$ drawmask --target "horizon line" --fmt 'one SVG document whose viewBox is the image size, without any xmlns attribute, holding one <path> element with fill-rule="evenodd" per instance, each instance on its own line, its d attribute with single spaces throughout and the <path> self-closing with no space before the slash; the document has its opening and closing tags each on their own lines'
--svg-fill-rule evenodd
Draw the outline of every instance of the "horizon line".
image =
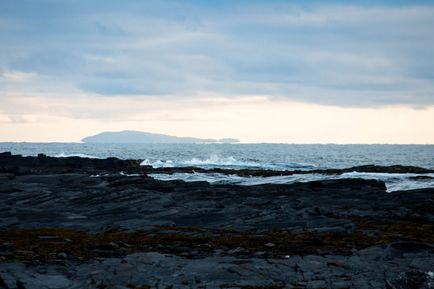
<svg viewBox="0 0 434 289">
<path fill-rule="evenodd" d="M 122 145 L 129 144 L 182 144 L 207 145 L 211 144 L 226 145 L 238 145 L 261 144 L 267 144 L 290 145 L 429 145 L 434 145 L 434 143 L 296 143 L 274 142 L 236 142 L 232 143 L 216 142 L 165 142 L 91 142 L 87 143 L 79 141 L 78 142 L 70 141 L 46 141 L 48 142 L 40 141 L 0 141 L 0 144 L 37 144 L 94 144 L 98 145 L 111 144 L 118 144 Z"/>
</svg>

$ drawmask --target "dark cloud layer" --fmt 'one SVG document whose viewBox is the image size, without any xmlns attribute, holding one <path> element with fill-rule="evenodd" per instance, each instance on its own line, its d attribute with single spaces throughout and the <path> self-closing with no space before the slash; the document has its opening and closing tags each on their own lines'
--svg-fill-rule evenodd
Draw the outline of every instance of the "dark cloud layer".
<svg viewBox="0 0 434 289">
<path fill-rule="evenodd" d="M 390 0 L 380 3 L 352 2 L 350 6 L 343 1 L 325 2 L 294 2 L 290 5 L 283 1 L 241 1 L 234 4 L 231 0 L 206 5 L 204 1 L 164 1 L 154 2 L 134 1 L 42 1 L 1 1 L 0 6 L 0 84 L 3 92 L 19 92 L 24 84 L 16 82 L 16 73 L 32 74 L 32 79 L 26 85 L 42 93 L 64 86 L 65 90 L 73 88 L 89 93 L 108 96 L 121 95 L 128 97 L 199 97 L 207 94 L 227 96 L 258 94 L 280 99 L 285 98 L 314 103 L 344 106 L 375 106 L 405 104 L 420 107 L 434 104 L 434 7 L 425 1 L 413 2 L 399 1 L 399 5 L 391 5 Z"/>
</svg>

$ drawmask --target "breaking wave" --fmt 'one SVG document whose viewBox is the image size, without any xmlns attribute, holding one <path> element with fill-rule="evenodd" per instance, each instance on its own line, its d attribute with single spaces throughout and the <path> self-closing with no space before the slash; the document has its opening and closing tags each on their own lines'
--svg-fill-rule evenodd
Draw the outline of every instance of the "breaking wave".
<svg viewBox="0 0 434 289">
<path fill-rule="evenodd" d="M 77 157 L 84 158 L 99 159 L 101 158 L 96 156 L 80 153 L 71 153 L 73 154 L 59 153 L 61 154 L 54 155 L 54 157 L 59 158 Z"/>
<path fill-rule="evenodd" d="M 252 159 L 239 160 L 231 156 L 229 157 L 221 157 L 213 155 L 206 159 L 197 158 L 193 158 L 188 160 L 179 160 L 175 161 L 171 160 L 153 160 L 147 159 L 142 161 L 141 165 L 147 165 L 151 166 L 155 168 L 170 167 L 183 167 L 190 166 L 206 168 L 227 168 L 240 169 L 247 168 L 270 169 L 276 170 L 299 169 L 311 169 L 315 168 L 315 166 L 307 164 L 291 162 L 289 163 L 262 163 L 258 160 Z"/>
</svg>

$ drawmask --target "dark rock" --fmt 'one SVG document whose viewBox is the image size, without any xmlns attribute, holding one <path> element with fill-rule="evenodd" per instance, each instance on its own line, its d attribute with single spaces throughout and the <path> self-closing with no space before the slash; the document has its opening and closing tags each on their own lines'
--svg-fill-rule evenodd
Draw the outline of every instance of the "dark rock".
<svg viewBox="0 0 434 289">
<path fill-rule="evenodd" d="M 10 152 L 0 152 L 0 158 L 6 157 L 7 158 L 12 156 L 12 153 Z"/>
<path fill-rule="evenodd" d="M 127 172 L 142 172 L 142 168 L 139 160 L 121 160 L 116 158 L 96 159 L 73 157 L 61 158 L 49 157 L 43 154 L 39 154 L 35 157 L 23 157 L 20 155 L 13 155 L 8 152 L 0 154 L 0 173 L 10 173 L 18 175 L 31 174 L 63 173 L 78 172 L 99 173 L 114 172 L 118 173 L 122 171 Z"/>
<path fill-rule="evenodd" d="M 434 170 L 427 169 L 419 167 L 411 166 L 394 165 L 390 166 L 367 165 L 366 165 L 362 166 L 358 166 L 346 169 L 344 169 L 341 171 L 350 172 L 354 171 L 359 172 L 384 173 L 414 173 L 418 174 L 429 173 L 433 173 L 434 171 Z"/>
<path fill-rule="evenodd" d="M 392 289 L 430 289 L 434 288 L 434 278 L 425 272 L 417 271 L 412 271 L 408 272 L 404 272 L 400 274 L 392 280 L 387 280 L 387 286 Z"/>
<path fill-rule="evenodd" d="M 0 260 L 5 260 L 5 261 L 9 260 L 13 260 L 15 258 L 15 254 L 11 251 L 0 251 Z"/>
<path fill-rule="evenodd" d="M 413 176 L 408 179 L 419 181 L 422 180 L 433 180 L 434 178 L 434 177 L 421 175 L 419 176 Z"/>
<path fill-rule="evenodd" d="M 424 243 L 416 242 L 395 242 L 389 246 L 395 250 L 405 253 L 412 253 L 429 252 L 433 252 L 434 254 L 434 247 L 430 245 Z"/>
<path fill-rule="evenodd" d="M 61 259 L 65 259 L 69 256 L 65 253 L 63 252 L 61 252 L 57 254 L 57 257 Z"/>
<path fill-rule="evenodd" d="M 434 264 L 434 225 L 432 217 L 434 200 L 434 188 L 387 193 L 384 183 L 376 180 L 342 179 L 281 185 L 267 184 L 254 186 L 212 185 L 206 182 L 161 181 L 150 178 L 145 174 L 156 172 L 230 172 L 222 169 L 205 170 L 194 168 L 166 168 L 156 169 L 140 166 L 140 161 L 119 159 L 53 158 L 42 155 L 35 157 L 15 156 L 7 153 L 0 156 L 0 245 L 0 278 L 11 288 L 22 286 L 33 288 L 55 288 L 63 282 L 72 288 L 88 288 L 90 284 L 101 284 L 109 288 L 153 288 L 199 286 L 227 288 L 232 285 L 241 288 L 346 288 L 384 288 L 385 284 L 392 289 L 415 288 L 428 288 Z M 321 170 L 325 174 L 335 174 L 356 170 L 376 172 L 426 172 L 421 168 L 396 166 L 386 167 L 365 166 L 341 170 Z M 266 175 L 299 173 L 258 170 L 240 170 L 235 173 L 242 175 Z"/>
</svg>

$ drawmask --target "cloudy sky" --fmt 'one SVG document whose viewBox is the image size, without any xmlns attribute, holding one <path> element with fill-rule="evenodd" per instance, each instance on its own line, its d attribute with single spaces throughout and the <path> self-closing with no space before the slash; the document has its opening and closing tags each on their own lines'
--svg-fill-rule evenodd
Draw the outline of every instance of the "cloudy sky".
<svg viewBox="0 0 434 289">
<path fill-rule="evenodd" d="M 434 143 L 434 4 L 430 1 L 279 1 L 240 0 L 190 1 L 40 0 L 1 0 L 0 5 L 0 141 L 79 141 L 82 137 L 107 130 L 138 130 L 196 137 L 236 137 L 245 142 L 329 143 Z"/>
</svg>

